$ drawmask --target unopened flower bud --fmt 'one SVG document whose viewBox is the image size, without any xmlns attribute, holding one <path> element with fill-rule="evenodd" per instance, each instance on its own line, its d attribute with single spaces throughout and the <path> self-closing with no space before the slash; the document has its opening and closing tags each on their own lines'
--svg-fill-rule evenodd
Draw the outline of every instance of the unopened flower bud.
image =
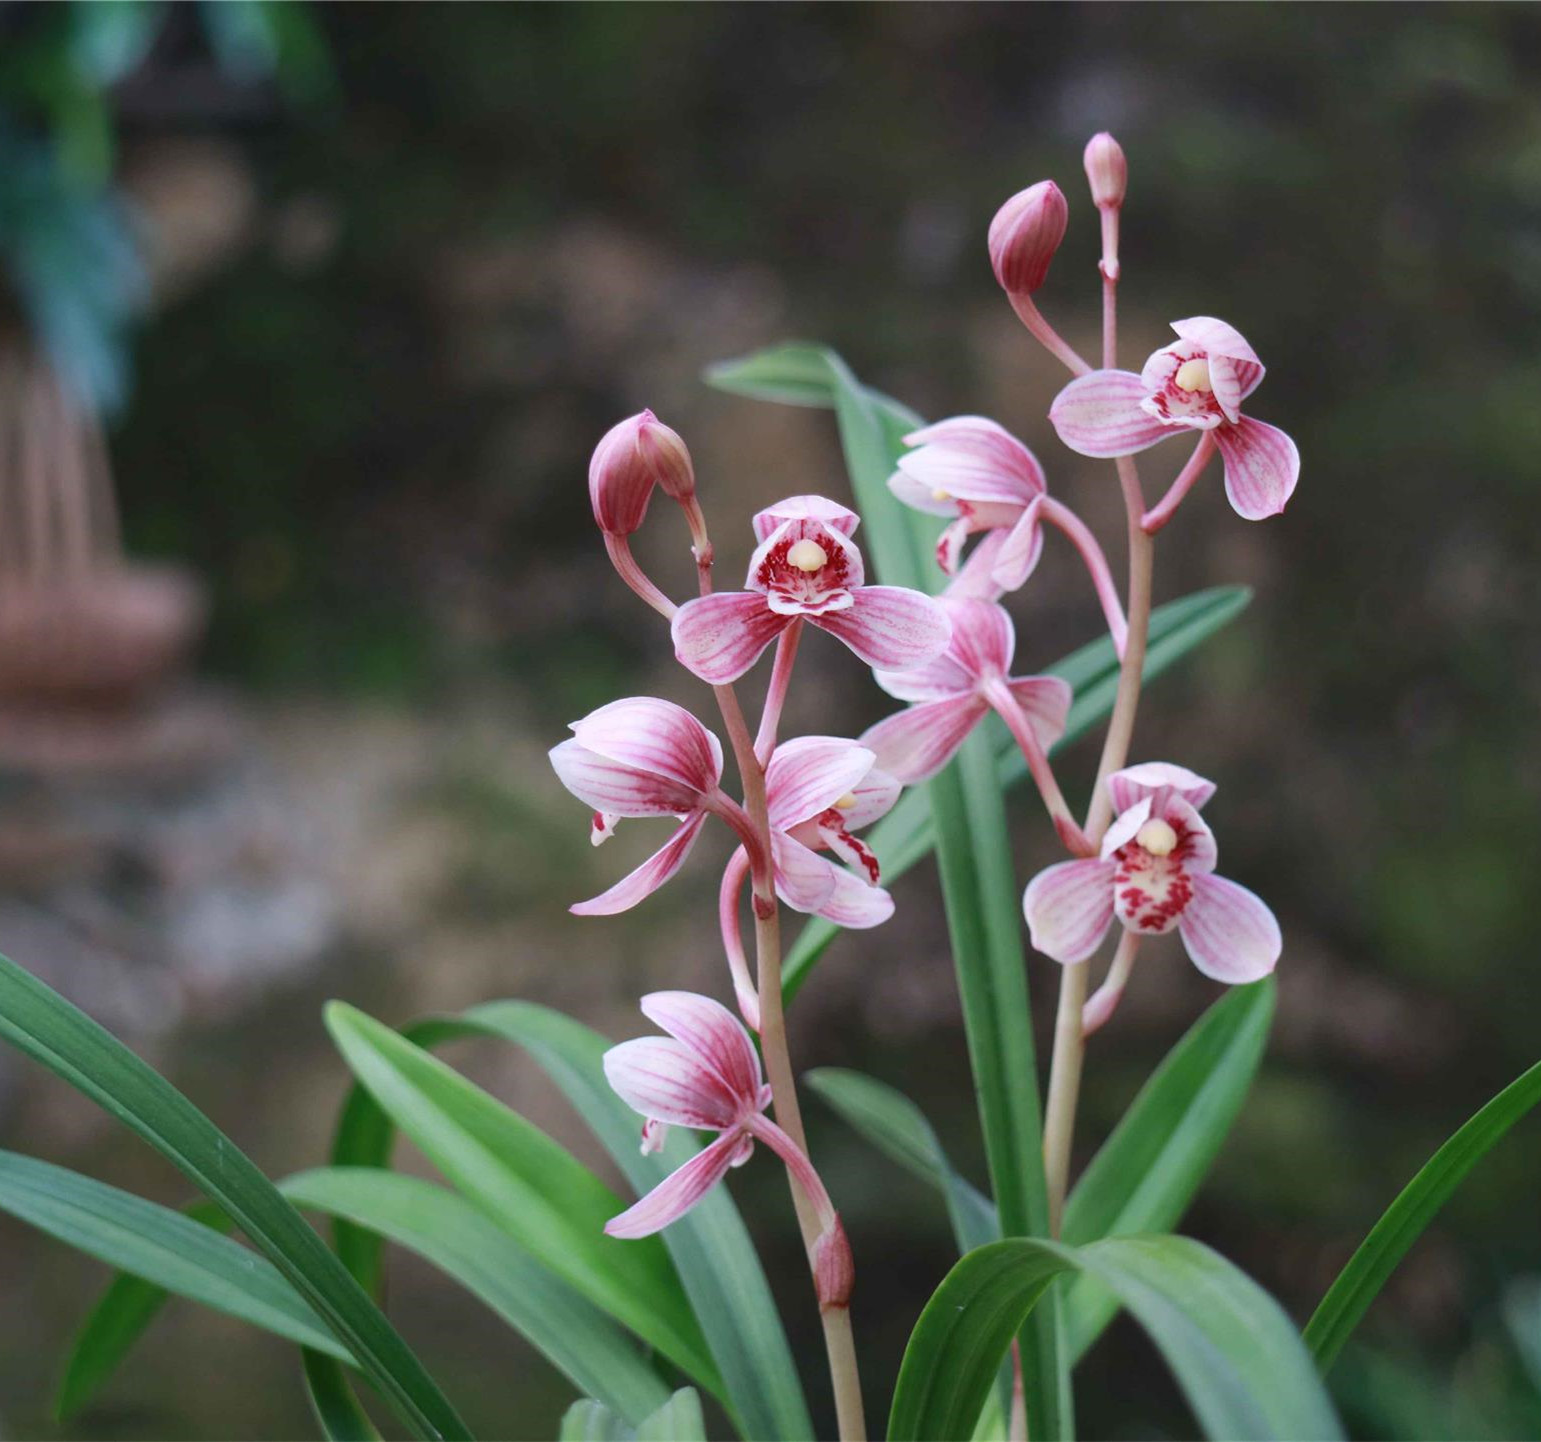
<svg viewBox="0 0 1541 1442">
<path fill-rule="evenodd" d="M 683 503 L 694 498 L 694 476 L 688 449 L 675 431 L 659 422 L 649 409 L 617 424 L 601 439 L 592 456 L 589 471 L 590 492 L 596 522 L 607 535 L 627 537 L 641 526 L 654 486 L 661 486 L 669 496 Z"/>
<path fill-rule="evenodd" d="M 1068 221 L 1068 204 L 1054 181 L 1042 181 L 1014 195 L 999 209 L 989 228 L 988 243 L 992 266 L 999 282 L 1009 295 L 1030 295 L 1042 286 L 1052 260 L 1064 236 Z"/>
<path fill-rule="evenodd" d="M 837 1213 L 830 1224 L 814 1243 L 813 1268 L 817 1297 L 821 1310 L 848 1307 L 854 1284 L 854 1262 L 843 1226 Z"/>
<path fill-rule="evenodd" d="M 1127 162 L 1121 146 L 1108 132 L 1100 132 L 1089 141 L 1084 151 L 1084 165 L 1094 202 L 1099 209 L 1121 207 L 1127 187 Z"/>
</svg>

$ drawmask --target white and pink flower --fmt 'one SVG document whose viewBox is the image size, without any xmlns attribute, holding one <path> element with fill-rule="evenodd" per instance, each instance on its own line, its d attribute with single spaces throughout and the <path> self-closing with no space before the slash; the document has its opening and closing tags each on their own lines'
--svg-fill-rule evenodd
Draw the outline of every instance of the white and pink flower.
<svg viewBox="0 0 1541 1442">
<path fill-rule="evenodd" d="M 1025 889 L 1024 910 L 1035 949 L 1064 964 L 1084 962 L 1096 952 L 1116 918 L 1125 930 L 1141 935 L 1161 935 L 1177 930 L 1192 961 L 1206 976 L 1229 984 L 1255 981 L 1273 971 L 1282 950 L 1281 932 L 1271 910 L 1250 890 L 1213 874 L 1217 859 L 1217 843 L 1198 811 L 1214 793 L 1214 785 L 1185 768 L 1165 763 L 1147 763 L 1118 771 L 1107 781 L 1117 815 L 1102 843 L 1100 856 L 1057 864 L 1039 873 Z"/>
<path fill-rule="evenodd" d="M 1224 462 L 1226 492 L 1234 509 L 1246 519 L 1262 519 L 1282 511 L 1298 482 L 1300 463 L 1296 445 L 1284 431 L 1240 413 L 1242 404 L 1262 380 L 1264 368 L 1249 343 L 1231 325 L 1211 317 L 1196 317 L 1171 323 L 1179 340 L 1151 354 L 1140 374 L 1110 369 L 1097 370 L 1075 379 L 1058 394 L 1049 416 L 1065 446 L 1085 456 L 1104 458 L 1132 455 L 1183 431 L 1199 431 L 1204 449 L 1195 459 L 1207 459 L 1209 444 L 1218 449 Z"/>
<path fill-rule="evenodd" d="M 745 673 L 774 639 L 795 622 L 806 621 L 838 637 L 869 665 L 895 667 L 918 665 L 938 653 L 947 642 L 947 618 L 930 598 L 905 588 L 865 584 L 862 556 L 851 538 L 860 520 L 854 511 L 818 496 L 799 496 L 758 513 L 753 520 L 758 547 L 751 558 L 744 591 L 711 594 L 686 602 L 673 617 L 672 630 L 677 659 L 700 678 L 714 685 L 729 684 Z"/>
</svg>

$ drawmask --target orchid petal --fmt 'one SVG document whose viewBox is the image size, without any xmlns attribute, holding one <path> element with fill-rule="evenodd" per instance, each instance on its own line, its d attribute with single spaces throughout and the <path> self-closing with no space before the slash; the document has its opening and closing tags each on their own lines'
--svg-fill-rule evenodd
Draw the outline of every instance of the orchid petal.
<svg viewBox="0 0 1541 1442">
<path fill-rule="evenodd" d="M 843 812 L 844 825 L 848 831 L 856 831 L 875 822 L 890 811 L 897 802 L 902 792 L 902 785 L 897 779 L 874 764 L 863 779 L 850 790 L 856 804 Z"/>
<path fill-rule="evenodd" d="M 1249 364 L 1262 370 L 1261 362 L 1252 347 L 1233 326 L 1216 318 L 1200 316 L 1172 322 L 1170 327 L 1179 337 L 1206 352 L 1211 361 L 1217 356 Z"/>
<path fill-rule="evenodd" d="M 890 491 L 901 503 L 924 513 L 939 516 L 957 516 L 958 504 L 951 491 L 941 500 L 935 495 L 937 487 L 904 470 L 896 470 L 888 479 L 887 484 Z"/>
<path fill-rule="evenodd" d="M 1153 806 L 1152 797 L 1144 796 L 1135 801 L 1130 807 L 1119 814 L 1105 833 L 1101 844 L 1100 855 L 1103 860 L 1109 860 L 1124 846 L 1130 842 L 1149 819 Z"/>
<path fill-rule="evenodd" d="M 949 598 L 942 602 L 953 628 L 948 652 L 972 679 L 1004 675 L 1011 666 L 1015 641 L 1014 624 L 1003 606 L 979 600 Z"/>
<path fill-rule="evenodd" d="M 840 639 L 868 665 L 895 670 L 909 669 L 930 660 L 947 646 L 951 629 L 946 615 L 936 601 L 908 588 L 875 585 L 862 587 L 853 593 L 853 605 L 844 611 L 807 618 L 814 624 Z"/>
<path fill-rule="evenodd" d="M 1292 439 L 1280 428 L 1243 416 L 1235 425 L 1219 427 L 1213 434 L 1224 461 L 1224 482 L 1227 495 L 1234 510 L 1246 519 L 1258 521 L 1283 511 L 1298 482 L 1300 467 L 1298 448 Z"/>
<path fill-rule="evenodd" d="M 921 666 L 899 670 L 874 669 L 873 676 L 878 686 L 895 699 L 907 701 L 926 701 L 942 699 L 971 691 L 975 680 L 957 661 L 950 647 Z"/>
<path fill-rule="evenodd" d="M 643 995 L 639 1006 L 644 1015 L 694 1052 L 720 1074 L 727 1087 L 745 1104 L 754 1108 L 763 1080 L 758 1054 L 740 1022 L 723 1005 L 708 997 L 686 991 L 663 991 Z"/>
<path fill-rule="evenodd" d="M 971 532 L 970 520 L 960 516 L 941 531 L 936 542 L 935 557 L 938 566 L 946 575 L 951 576 L 957 571 L 962 550 Z"/>
<path fill-rule="evenodd" d="M 671 628 L 677 659 L 695 675 L 713 685 L 732 683 L 750 669 L 768 645 L 793 619 L 771 611 L 763 593 L 748 591 L 712 594 L 687 601 L 674 615 Z"/>
<path fill-rule="evenodd" d="M 640 817 L 687 814 L 700 808 L 702 792 L 660 776 L 655 772 L 626 766 L 593 752 L 572 738 L 554 746 L 548 754 L 552 767 L 565 787 L 594 811 L 609 816 Z"/>
<path fill-rule="evenodd" d="M 1120 370 L 1097 370 L 1074 380 L 1058 394 L 1048 415 L 1064 445 L 1082 455 L 1099 458 L 1121 457 L 1142 451 L 1171 435 L 1171 430 L 1140 409 L 1148 390 L 1139 376 Z"/>
<path fill-rule="evenodd" d="M 830 864 L 836 880 L 831 896 L 817 911 L 817 915 L 838 925 L 850 929 L 867 929 L 883 923 L 892 916 L 895 908 L 891 895 L 882 887 L 869 884 L 855 874 Z"/>
<path fill-rule="evenodd" d="M 1282 938 L 1276 918 L 1262 899 L 1238 884 L 1210 874 L 1192 877 L 1193 896 L 1182 914 L 1178 929 L 1190 958 L 1201 972 L 1218 981 L 1235 984 L 1255 981 L 1273 971 L 1282 951 Z"/>
<path fill-rule="evenodd" d="M 626 1239 L 648 1236 L 664 1228 L 684 1215 L 721 1181 L 731 1167 L 742 1162 L 742 1138 L 733 1132 L 721 1137 L 689 1160 L 632 1206 L 606 1223 L 604 1230 L 610 1236 Z"/>
<path fill-rule="evenodd" d="M 1009 537 L 1014 531 L 995 528 L 986 532 L 942 594 L 941 599 L 977 599 L 994 602 L 1000 599 L 1006 589 L 995 575 L 997 564 Z"/>
<path fill-rule="evenodd" d="M 972 502 L 1024 504 L 1042 495 L 1047 488 L 1042 467 L 1030 450 L 998 424 L 983 417 L 957 417 L 928 426 L 904 438 L 912 448 L 898 459 L 898 470 L 924 484 L 930 492 L 941 490 L 955 497 Z"/>
<path fill-rule="evenodd" d="M 757 541 L 763 543 L 782 525 L 797 521 L 811 521 L 827 527 L 845 537 L 853 535 L 860 522 L 859 515 L 845 506 L 818 495 L 801 495 L 787 498 L 759 512 L 753 517 L 752 524 Z"/>
<path fill-rule="evenodd" d="M 667 843 L 627 876 L 603 893 L 589 900 L 572 905 L 569 909 L 575 915 L 611 915 L 630 909 L 665 883 L 678 871 L 692 848 L 706 817 L 705 812 L 696 812 L 688 817 Z"/>
<path fill-rule="evenodd" d="M 1127 809 L 1143 796 L 1154 796 L 1165 788 L 1183 797 L 1195 809 L 1202 808 L 1215 792 L 1216 785 L 1185 767 L 1169 763 L 1150 762 L 1124 768 L 1112 774 L 1106 782 L 1116 813 Z"/>
<path fill-rule="evenodd" d="M 781 831 L 772 830 L 770 837 L 777 894 L 793 909 L 806 914 L 813 914 L 829 900 L 835 886 L 833 865 L 806 846 Z"/>
<path fill-rule="evenodd" d="M 771 826 L 786 831 L 832 807 L 836 801 L 851 792 L 871 770 L 876 759 L 872 751 L 849 739 L 810 735 L 781 744 L 772 756 L 766 770 L 767 805 Z"/>
<path fill-rule="evenodd" d="M 1010 680 L 1007 684 L 1043 749 L 1047 751 L 1063 736 L 1073 695 L 1072 686 L 1058 677 L 1029 677 Z"/>
<path fill-rule="evenodd" d="M 1020 588 L 1034 571 L 1043 551 L 1043 531 L 1039 520 L 1040 506 L 1035 502 L 1027 508 L 1015 526 L 1006 532 L 990 572 L 991 580 L 1005 591 L 1014 591 Z"/>
<path fill-rule="evenodd" d="M 1113 920 L 1115 863 L 1094 859 L 1078 859 L 1049 867 L 1034 877 L 1024 892 L 1023 906 L 1034 948 L 1062 964 L 1082 963 L 1096 951 Z"/>
<path fill-rule="evenodd" d="M 698 791 L 710 792 L 720 780 L 723 768 L 723 754 L 719 740 L 685 708 L 657 698 L 637 697 L 611 702 L 571 725 L 575 738 L 587 749 L 616 762 L 667 777 Z"/>
<path fill-rule="evenodd" d="M 983 700 L 969 692 L 955 696 L 916 704 L 870 727 L 858 740 L 875 754 L 877 766 L 904 784 L 914 784 L 932 777 L 948 763 L 989 708 Z"/>
<path fill-rule="evenodd" d="M 754 1105 L 754 1090 L 744 1094 L 731 1086 L 724 1076 L 686 1041 L 654 1036 L 626 1041 L 604 1052 L 602 1060 L 605 1077 L 616 1094 L 639 1114 L 665 1123 L 693 1128 L 720 1130 L 734 1126 Z"/>
<path fill-rule="evenodd" d="M 1155 812 L 1170 824 L 1180 837 L 1178 848 L 1171 854 L 1191 877 L 1213 871 L 1218 858 L 1218 849 L 1212 830 L 1191 804 L 1179 796 L 1172 794 L 1163 799 L 1155 798 Z"/>
</svg>

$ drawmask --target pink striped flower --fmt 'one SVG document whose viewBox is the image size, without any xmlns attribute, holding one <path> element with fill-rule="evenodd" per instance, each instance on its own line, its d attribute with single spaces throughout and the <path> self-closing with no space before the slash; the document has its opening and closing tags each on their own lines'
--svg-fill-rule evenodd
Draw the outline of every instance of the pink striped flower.
<svg viewBox="0 0 1541 1442">
<path fill-rule="evenodd" d="M 641 1010 L 670 1036 L 641 1038 L 620 1044 L 605 1053 L 602 1066 L 613 1090 L 645 1119 L 643 1151 L 657 1151 L 670 1124 L 719 1133 L 716 1139 L 604 1227 L 607 1235 L 632 1239 L 653 1234 L 683 1216 L 735 1167 L 745 1164 L 760 1140 L 778 1154 L 813 1205 L 822 1227 L 812 1252 L 821 1303 L 841 1306 L 850 1292 L 850 1262 L 844 1234 L 824 1186 L 805 1154 L 780 1127 L 763 1114 L 773 1100 L 750 1037 L 728 1010 L 710 998 L 686 992 L 656 992 L 642 998 Z"/>
<path fill-rule="evenodd" d="M 1074 451 L 1090 457 L 1117 457 L 1137 453 L 1180 431 L 1201 431 L 1223 457 L 1226 493 L 1234 509 L 1246 519 L 1262 519 L 1282 511 L 1298 481 L 1300 465 L 1297 446 L 1282 430 L 1241 414 L 1241 404 L 1261 382 L 1265 369 L 1246 340 L 1232 326 L 1211 317 L 1196 317 L 1171 323 L 1180 340 L 1153 353 L 1138 376 L 1121 370 L 1096 370 L 1069 383 L 1055 400 L 1049 416 L 1063 442 Z"/>
<path fill-rule="evenodd" d="M 737 809 L 719 787 L 724 759 L 718 739 L 684 708 L 655 698 L 629 698 L 610 703 L 570 726 L 574 736 L 550 750 L 551 763 L 567 789 L 594 809 L 591 839 L 596 846 L 612 835 L 618 818 L 676 816 L 682 823 L 667 843 L 648 860 L 600 896 L 570 907 L 576 915 L 609 915 L 631 908 L 673 876 L 686 859 L 708 815 L 715 812 L 738 826 Z"/>
<path fill-rule="evenodd" d="M 1041 871 L 1025 888 L 1024 909 L 1035 949 L 1064 964 L 1084 962 L 1099 948 L 1115 917 L 1127 931 L 1153 936 L 1177 930 L 1192 961 L 1207 976 L 1226 983 L 1252 982 L 1273 971 L 1283 946 L 1279 928 L 1271 910 L 1251 891 L 1213 874 L 1218 854 L 1215 839 L 1198 812 L 1215 791 L 1213 784 L 1180 766 L 1149 762 L 1117 772 L 1107 781 L 1117 814 L 1104 839 L 1100 857 L 1064 862 Z"/>
<path fill-rule="evenodd" d="M 1014 628 L 1010 617 L 1001 606 L 974 598 L 943 597 L 941 603 L 952 623 L 952 638 L 943 654 L 921 667 L 903 671 L 877 670 L 874 679 L 892 696 L 912 703 L 907 709 L 872 726 L 858 740 L 875 754 L 877 767 L 906 785 L 926 780 L 944 767 L 991 708 L 1001 714 L 1024 749 L 1033 748 L 1041 756 L 1063 733 L 1071 697 L 1070 685 L 1055 677 L 1009 677 L 1014 651 Z"/>
<path fill-rule="evenodd" d="M 938 653 L 947 641 L 946 618 L 933 601 L 913 590 L 865 584 L 861 553 L 850 539 L 860 520 L 854 512 L 821 497 L 800 495 L 756 514 L 753 525 L 759 545 L 751 559 L 744 591 L 703 596 L 681 605 L 671 625 L 677 659 L 700 678 L 714 685 L 730 683 L 746 672 L 776 636 L 801 618 L 839 638 L 869 665 L 895 667 L 916 666 Z"/>
</svg>

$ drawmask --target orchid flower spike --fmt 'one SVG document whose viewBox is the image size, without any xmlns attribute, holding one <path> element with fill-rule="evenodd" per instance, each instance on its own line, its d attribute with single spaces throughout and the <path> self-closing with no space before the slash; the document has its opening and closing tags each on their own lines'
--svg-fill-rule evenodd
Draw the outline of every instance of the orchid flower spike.
<svg viewBox="0 0 1541 1442">
<path fill-rule="evenodd" d="M 687 1214 L 733 1168 L 748 1162 L 757 1139 L 776 1152 L 812 1205 L 821 1227 L 810 1253 L 822 1308 L 846 1306 L 854 1273 L 844 1231 L 820 1178 L 804 1152 L 764 1113 L 773 1097 L 764 1081 L 758 1054 L 744 1029 L 721 1004 L 695 993 L 656 992 L 642 998 L 641 1011 L 670 1035 L 624 1042 L 603 1054 L 605 1076 L 618 1096 L 645 1118 L 643 1152 L 657 1151 L 669 1124 L 718 1132 L 717 1138 L 603 1228 L 611 1237 L 636 1238 L 651 1235 Z"/>
<path fill-rule="evenodd" d="M 610 703 L 571 725 L 574 735 L 549 752 L 552 766 L 567 789 L 594 810 L 591 839 L 596 846 L 613 834 L 617 819 L 673 815 L 683 823 L 660 850 L 605 893 L 569 908 L 578 915 L 611 915 L 636 905 L 674 875 L 688 855 L 708 814 L 721 814 L 738 829 L 738 809 L 719 787 L 724 762 L 720 742 L 692 714 L 673 703 L 653 698 L 629 698 Z"/>
<path fill-rule="evenodd" d="M 1229 324 L 1208 316 L 1172 322 L 1178 341 L 1151 354 L 1139 376 L 1120 370 L 1098 370 L 1075 379 L 1058 394 L 1049 416 L 1065 446 L 1085 456 L 1104 458 L 1132 455 L 1184 430 L 1201 432 L 1199 464 L 1217 447 L 1223 459 L 1226 493 L 1234 510 L 1246 519 L 1259 520 L 1282 511 L 1298 483 L 1300 464 L 1297 446 L 1283 430 L 1241 414 L 1241 404 L 1261 382 L 1265 369 L 1247 341 Z"/>
<path fill-rule="evenodd" d="M 1282 950 L 1281 933 L 1271 909 L 1249 890 L 1213 874 L 1217 858 L 1216 841 L 1198 811 L 1214 793 L 1215 785 L 1182 767 L 1164 763 L 1149 763 L 1120 770 L 1107 780 L 1117 817 L 1103 839 L 1100 857 L 1061 863 L 1039 873 L 1025 889 L 1024 910 L 1035 949 L 1066 965 L 1084 962 L 1098 949 L 1115 917 L 1127 931 L 1153 936 L 1177 930 L 1192 961 L 1206 976 L 1233 985 L 1257 980 L 1273 971 Z"/>
<path fill-rule="evenodd" d="M 758 546 L 750 562 L 744 592 L 704 595 L 681 606 L 671 621 L 677 659 L 697 676 L 715 686 L 733 682 L 750 668 L 773 639 L 802 619 L 836 636 L 871 666 L 906 667 L 922 664 L 941 651 L 948 639 L 947 618 L 934 601 L 918 592 L 900 587 L 865 585 L 862 558 L 851 538 L 860 520 L 854 511 L 818 496 L 798 496 L 760 512 L 753 519 Z"/>
</svg>

